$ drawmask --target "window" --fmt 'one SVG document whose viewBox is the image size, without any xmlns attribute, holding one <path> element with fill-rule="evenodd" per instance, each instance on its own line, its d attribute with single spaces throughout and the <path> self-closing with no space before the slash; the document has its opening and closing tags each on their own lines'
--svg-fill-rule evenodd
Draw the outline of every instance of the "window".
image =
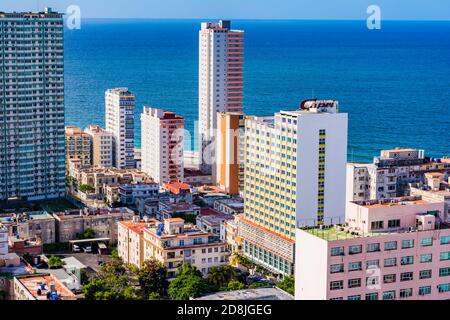
<svg viewBox="0 0 450 320">
<path fill-rule="evenodd" d="M 368 244 L 367 248 L 367 252 L 379 252 L 380 250 L 380 244 L 378 243 L 370 243 L 372 244 Z"/>
<path fill-rule="evenodd" d="M 362 270 L 362 262 L 350 262 L 348 268 L 349 271 L 357 271 Z"/>
<path fill-rule="evenodd" d="M 361 300 L 361 296 L 359 295 L 351 295 L 353 296 L 348 296 L 348 300 Z"/>
<path fill-rule="evenodd" d="M 397 248 L 397 242 L 395 241 L 391 241 L 389 242 L 385 242 L 384 249 L 385 250 L 387 251 L 392 250 L 396 250 Z"/>
<path fill-rule="evenodd" d="M 397 265 L 397 259 L 395 258 L 386 258 L 384 261 L 384 266 L 387 267 L 392 267 Z"/>
<path fill-rule="evenodd" d="M 353 288 L 360 287 L 361 285 L 361 279 L 359 278 L 355 279 L 349 279 L 348 282 L 348 288 Z"/>
<path fill-rule="evenodd" d="M 368 269 L 375 268 L 379 268 L 379 260 L 368 260 L 366 264 L 366 268 Z"/>
<path fill-rule="evenodd" d="M 445 283 L 447 284 L 440 284 L 437 286 L 439 294 L 440 293 L 449 292 L 450 290 L 450 283 Z"/>
<path fill-rule="evenodd" d="M 423 270 L 419 271 L 419 279 L 428 279 L 432 277 L 432 270 Z"/>
<path fill-rule="evenodd" d="M 439 271 L 439 275 L 440 277 L 449 276 L 450 274 L 450 267 L 445 267 L 447 268 L 440 268 Z"/>
<path fill-rule="evenodd" d="M 412 256 L 405 256 L 401 258 L 401 265 L 409 265 L 414 263 L 414 257 Z"/>
<path fill-rule="evenodd" d="M 431 286 L 425 286 L 423 287 L 419 287 L 418 294 L 422 296 L 426 295 L 431 294 Z"/>
<path fill-rule="evenodd" d="M 421 263 L 425 263 L 432 262 L 432 254 L 421 254 L 420 257 L 420 261 Z"/>
<path fill-rule="evenodd" d="M 450 251 L 448 252 L 441 252 L 440 255 L 440 261 L 450 260 Z"/>
<path fill-rule="evenodd" d="M 432 237 L 428 237 L 421 239 L 420 244 L 422 246 L 432 246 L 433 242 L 433 241 Z"/>
<path fill-rule="evenodd" d="M 371 229 L 375 230 L 379 229 L 383 229 L 383 221 L 372 221 L 371 224 Z"/>
<path fill-rule="evenodd" d="M 343 300 L 343 297 L 337 297 L 336 298 L 332 298 L 329 300 Z"/>
<path fill-rule="evenodd" d="M 414 246 L 414 240 L 410 239 L 412 240 L 402 240 L 402 249 L 404 249 L 413 248 Z"/>
<path fill-rule="evenodd" d="M 369 293 L 365 295 L 365 300 L 378 300 L 378 293 L 374 292 L 376 293 Z"/>
<path fill-rule="evenodd" d="M 344 255 L 344 247 L 333 247 L 335 248 L 331 248 L 331 256 L 340 256 Z"/>
<path fill-rule="evenodd" d="M 334 281 L 330 282 L 330 290 L 338 290 L 343 289 L 343 280 L 339 280 L 341 281 Z"/>
<path fill-rule="evenodd" d="M 330 266 L 330 273 L 339 273 L 344 272 L 344 264 L 335 264 Z"/>
<path fill-rule="evenodd" d="M 383 292 L 383 300 L 394 300 L 395 298 L 395 291 L 387 291 Z"/>
<path fill-rule="evenodd" d="M 442 236 L 440 239 L 440 244 L 443 245 L 450 244 L 450 236 Z"/>
<path fill-rule="evenodd" d="M 409 281 L 413 280 L 413 272 L 404 272 L 406 273 L 401 273 L 400 276 L 400 281 Z"/>
<path fill-rule="evenodd" d="M 406 289 L 400 289 L 400 298 L 404 298 L 411 297 L 412 295 L 412 288 L 408 288 Z"/>
<path fill-rule="evenodd" d="M 354 246 L 349 246 L 349 254 L 358 254 L 362 252 L 362 245 L 352 245 Z"/>
<path fill-rule="evenodd" d="M 388 274 L 383 276 L 383 282 L 386 283 L 395 283 L 396 281 L 396 274 Z"/>
<path fill-rule="evenodd" d="M 372 277 L 367 277 L 366 280 L 366 285 L 369 286 L 375 285 L 379 284 L 379 277 L 377 276 L 370 276 Z"/>
<path fill-rule="evenodd" d="M 400 219 L 395 219 L 393 220 L 389 220 L 388 223 L 388 228 L 396 228 L 400 227 Z"/>
</svg>

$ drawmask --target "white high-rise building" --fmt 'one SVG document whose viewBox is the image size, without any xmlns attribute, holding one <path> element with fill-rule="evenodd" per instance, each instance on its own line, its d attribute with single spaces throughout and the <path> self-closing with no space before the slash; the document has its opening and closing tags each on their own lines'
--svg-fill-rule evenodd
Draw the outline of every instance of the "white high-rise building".
<svg viewBox="0 0 450 320">
<path fill-rule="evenodd" d="M 231 30 L 231 21 L 220 21 L 218 22 L 205 22 L 201 24 L 201 29 L 199 33 L 199 142 L 199 158 L 202 171 L 209 173 L 213 173 L 214 165 L 214 131 L 216 127 L 217 112 L 241 112 L 243 109 L 243 74 L 244 52 L 244 32 L 240 30 Z"/>
<path fill-rule="evenodd" d="M 347 114 L 338 112 L 338 101 L 328 101 L 306 100 L 301 105 L 301 109 L 292 111 L 281 111 L 270 117 L 246 117 L 245 127 L 246 149 L 244 176 L 245 207 L 244 216 L 240 221 L 240 235 L 243 240 L 244 254 L 253 261 L 278 274 L 288 275 L 294 272 L 294 260 L 295 230 L 296 226 L 314 225 L 328 223 L 333 219 L 337 224 L 345 215 L 345 195 L 347 148 Z"/>
<path fill-rule="evenodd" d="M 184 135 L 184 118 L 175 114 L 175 113 L 156 108 L 144 107 L 141 117 L 141 147 L 142 171 L 146 173 L 158 183 L 163 183 L 183 181 L 184 177 L 184 159 L 183 157 L 184 143 L 183 139 Z"/>
<path fill-rule="evenodd" d="M 64 34 L 63 15 L 48 8 L 44 12 L 8 13 L 0 12 L 0 66 L 1 70 L 0 85 L 0 200 L 19 198 L 26 200 L 36 200 L 63 197 L 65 193 L 64 79 Z"/>
<path fill-rule="evenodd" d="M 135 96 L 126 88 L 116 88 L 107 90 L 105 94 L 106 130 L 112 133 L 114 138 L 113 163 L 114 167 L 121 169 L 135 168 L 134 153 L 134 118 Z"/>
<path fill-rule="evenodd" d="M 97 125 L 91 125 L 84 131 L 91 136 L 92 144 L 92 165 L 97 166 L 108 168 L 113 166 L 113 146 L 114 138 L 112 133 L 105 130 L 101 128 Z"/>
</svg>

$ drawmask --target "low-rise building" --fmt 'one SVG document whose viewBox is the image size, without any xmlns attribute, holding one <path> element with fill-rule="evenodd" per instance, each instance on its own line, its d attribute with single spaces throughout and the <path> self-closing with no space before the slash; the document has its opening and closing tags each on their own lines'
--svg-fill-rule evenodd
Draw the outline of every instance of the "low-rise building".
<svg viewBox="0 0 450 320">
<path fill-rule="evenodd" d="M 38 300 L 42 301 L 49 300 L 76 300 L 77 298 L 75 294 L 70 290 L 58 279 L 53 275 L 38 274 L 40 275 L 21 276 L 14 278 L 14 295 L 15 300 Z"/>
<path fill-rule="evenodd" d="M 181 202 L 174 202 L 177 200 L 172 198 L 168 202 L 164 201 L 159 201 L 159 210 L 156 214 L 157 220 L 161 220 L 174 217 L 185 216 L 190 216 L 195 217 L 199 215 L 200 211 L 200 207 L 191 203 L 187 202 L 179 201 Z"/>
<path fill-rule="evenodd" d="M 184 182 L 193 186 L 198 186 L 209 185 L 213 183 L 211 174 L 205 173 L 200 170 L 192 168 L 184 168 Z"/>
<path fill-rule="evenodd" d="M 218 211 L 223 213 L 235 215 L 236 214 L 240 214 L 244 212 L 244 199 L 242 198 L 226 198 L 222 199 L 219 199 L 214 201 L 214 209 Z"/>
<path fill-rule="evenodd" d="M 200 213 L 196 218 L 196 225 L 201 229 L 211 233 L 216 236 L 220 236 L 221 225 L 225 223 L 226 221 L 230 220 L 234 220 L 233 216 L 229 214 L 225 214 L 217 211 L 213 209 L 205 207 L 207 208 L 201 208 Z"/>
<path fill-rule="evenodd" d="M 135 205 L 137 197 L 138 198 L 144 199 L 149 198 L 153 198 L 157 196 L 159 192 L 159 188 L 160 188 L 159 184 L 152 182 L 148 182 L 144 183 L 135 183 L 123 184 L 119 186 L 119 190 L 120 200 L 123 205 Z"/>
<path fill-rule="evenodd" d="M 77 239 L 86 229 L 94 229 L 96 237 L 105 238 L 110 238 L 111 243 L 117 243 L 117 225 L 119 221 L 130 220 L 134 217 L 134 212 L 126 207 L 121 208 L 101 208 L 97 209 L 87 208 L 76 210 L 66 210 L 68 211 L 53 214 L 56 220 L 56 230 L 57 234 L 56 238 L 58 242 L 66 242 Z"/>
<path fill-rule="evenodd" d="M 55 242 L 55 220 L 53 216 L 47 212 L 43 211 L 37 212 L 29 212 L 13 214 L 6 214 L 0 215 L 0 223 L 4 225 L 8 230 L 9 236 L 19 239 L 30 240 L 36 240 L 44 244 L 53 243 Z"/>
<path fill-rule="evenodd" d="M 126 264 L 131 264 L 140 267 L 143 265 L 144 259 L 144 246 L 143 233 L 146 228 L 154 227 L 160 223 L 158 220 L 147 218 L 149 217 L 145 217 L 141 221 L 137 215 L 133 220 L 121 221 L 118 224 L 118 242 L 117 246 L 118 254 Z"/>
<path fill-rule="evenodd" d="M 342 225 L 333 225 L 301 229 L 297 227 L 295 276 L 296 282 L 295 295 L 297 300 L 388 300 L 405 299 L 438 300 L 450 298 L 450 226 L 442 221 L 444 203 L 423 200 L 419 197 L 402 197 L 389 199 L 351 202 L 346 213 L 346 223 Z"/>
<path fill-rule="evenodd" d="M 294 300 L 294 297 L 282 290 L 276 287 L 266 288 L 247 289 L 232 291 L 224 291 L 212 294 L 207 295 L 193 300 L 211 300 L 234 301 L 257 300 L 263 300 L 267 301 L 272 300 L 283 300 L 281 301 L 290 300 Z"/>
<path fill-rule="evenodd" d="M 218 237 L 191 224 L 185 224 L 184 220 L 180 218 L 173 218 L 169 219 L 165 219 L 164 223 L 152 228 L 148 228 L 144 230 L 144 259 L 149 259 L 153 257 L 162 262 L 168 268 L 168 278 L 175 278 L 177 270 L 182 264 L 187 263 L 194 266 L 205 275 L 208 273 L 210 268 L 214 266 L 228 265 L 229 255 L 225 242 L 221 241 Z"/>
<path fill-rule="evenodd" d="M 9 235 L 8 228 L 0 223 L 0 256 L 8 254 L 8 237 Z"/>
<path fill-rule="evenodd" d="M 228 250 L 233 253 L 234 252 L 242 252 L 242 239 L 239 235 L 239 220 L 243 215 L 233 215 L 234 219 L 230 219 L 223 222 L 220 227 L 220 239 L 227 243 Z"/>
</svg>

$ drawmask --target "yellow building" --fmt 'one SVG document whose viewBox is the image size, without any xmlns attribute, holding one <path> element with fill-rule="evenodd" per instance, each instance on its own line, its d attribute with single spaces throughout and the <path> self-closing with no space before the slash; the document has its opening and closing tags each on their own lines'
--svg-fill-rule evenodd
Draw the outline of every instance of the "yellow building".
<svg viewBox="0 0 450 320">
<path fill-rule="evenodd" d="M 66 158 L 66 164 L 70 160 L 79 159 L 82 165 L 90 165 L 92 160 L 91 153 L 91 145 L 92 147 L 91 137 L 89 134 L 82 132 L 80 128 L 72 126 L 66 126 L 65 129 Z"/>
</svg>

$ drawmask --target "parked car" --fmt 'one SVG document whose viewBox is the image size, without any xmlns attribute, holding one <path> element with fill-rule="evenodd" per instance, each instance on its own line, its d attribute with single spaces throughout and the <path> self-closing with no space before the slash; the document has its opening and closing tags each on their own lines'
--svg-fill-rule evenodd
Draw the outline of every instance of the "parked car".
<svg viewBox="0 0 450 320">
<path fill-rule="evenodd" d="M 92 247 L 90 246 L 85 246 L 84 248 L 83 246 L 83 251 L 86 253 L 92 253 Z"/>
<path fill-rule="evenodd" d="M 76 245 L 73 245 L 73 252 L 80 252 L 81 250 L 80 246 Z"/>
</svg>

